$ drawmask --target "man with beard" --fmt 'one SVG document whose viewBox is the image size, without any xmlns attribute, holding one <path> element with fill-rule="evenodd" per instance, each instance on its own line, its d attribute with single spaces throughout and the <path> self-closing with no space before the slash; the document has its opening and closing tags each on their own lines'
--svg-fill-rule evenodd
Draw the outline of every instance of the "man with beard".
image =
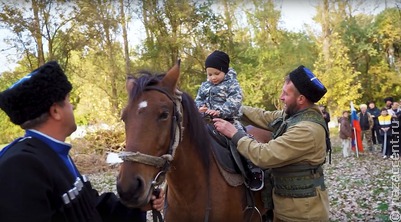
<svg viewBox="0 0 401 222">
<path fill-rule="evenodd" d="M 308 68 L 300 66 L 288 75 L 285 79 L 280 99 L 284 104 L 284 110 L 266 111 L 262 109 L 244 106 L 242 110 L 245 120 L 255 126 L 273 131 L 273 139 L 266 143 L 259 143 L 244 132 L 236 129 L 232 124 L 222 119 L 214 119 L 216 129 L 229 138 L 236 144 L 239 152 L 255 164 L 263 169 L 271 168 L 273 183 L 274 221 L 328 221 L 329 209 L 328 195 L 324 180 L 322 165 L 326 160 L 326 149 L 330 147 L 327 128 L 318 106 L 314 103 L 319 101 L 327 91 L 324 86 Z"/>
</svg>

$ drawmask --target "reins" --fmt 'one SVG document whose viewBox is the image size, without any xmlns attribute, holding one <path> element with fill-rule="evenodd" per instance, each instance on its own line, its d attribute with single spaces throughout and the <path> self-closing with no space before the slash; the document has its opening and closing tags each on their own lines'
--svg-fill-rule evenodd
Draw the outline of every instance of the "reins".
<svg viewBox="0 0 401 222">
<path fill-rule="evenodd" d="M 153 86 L 149 86 L 144 89 L 144 91 L 151 90 L 155 90 L 160 92 L 167 96 L 174 104 L 173 109 L 172 122 L 170 131 L 171 133 L 171 137 L 168 152 L 160 157 L 150 155 L 138 152 L 123 151 L 119 153 L 119 157 L 124 161 L 128 161 L 140 163 L 156 167 L 161 169 L 157 174 L 153 180 L 151 188 L 156 192 L 156 197 L 159 190 L 159 186 L 164 182 L 166 174 L 170 168 L 170 164 L 174 157 L 175 151 L 179 144 L 182 140 L 183 131 L 182 122 L 183 121 L 182 114 L 182 92 L 177 90 L 175 97 L 171 96 L 168 92 L 163 89 L 159 87 Z M 152 209 L 153 218 L 154 222 L 163 222 L 163 218 L 160 212 L 154 209 Z"/>
</svg>

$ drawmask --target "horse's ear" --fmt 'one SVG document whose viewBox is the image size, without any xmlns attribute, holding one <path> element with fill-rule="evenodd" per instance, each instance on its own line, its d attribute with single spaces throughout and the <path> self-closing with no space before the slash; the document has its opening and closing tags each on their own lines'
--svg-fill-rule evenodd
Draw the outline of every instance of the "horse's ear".
<svg viewBox="0 0 401 222">
<path fill-rule="evenodd" d="M 163 86 L 170 90 L 171 90 L 172 93 L 174 93 L 179 79 L 180 73 L 180 64 L 181 60 L 179 59 L 175 65 L 168 71 L 162 81 L 161 81 Z"/>
<path fill-rule="evenodd" d="M 128 94 L 130 94 L 130 91 L 131 93 L 133 87 L 134 87 L 135 82 L 135 78 L 134 77 L 129 75 L 128 77 L 127 75 L 126 82 L 126 89 Z"/>
</svg>

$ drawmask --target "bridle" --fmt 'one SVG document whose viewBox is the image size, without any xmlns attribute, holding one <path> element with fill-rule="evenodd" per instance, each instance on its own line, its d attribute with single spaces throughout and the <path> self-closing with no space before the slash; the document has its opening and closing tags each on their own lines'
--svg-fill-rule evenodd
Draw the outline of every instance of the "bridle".
<svg viewBox="0 0 401 222">
<path fill-rule="evenodd" d="M 152 86 L 148 86 L 143 90 L 146 91 L 155 90 L 167 96 L 174 104 L 173 109 L 172 122 L 170 131 L 171 133 L 169 148 L 167 153 L 161 156 L 154 156 L 138 152 L 123 151 L 119 153 L 119 157 L 125 162 L 127 161 L 141 163 L 147 165 L 153 166 L 160 169 L 160 170 L 152 181 L 152 185 L 150 191 L 157 189 L 165 180 L 165 176 L 170 168 L 170 164 L 174 157 L 175 151 L 179 144 L 183 138 L 183 131 L 184 129 L 182 125 L 183 118 L 182 111 L 182 92 L 176 90 L 174 97 L 164 89 L 160 87 Z"/>
<path fill-rule="evenodd" d="M 183 129 L 182 124 L 182 102 L 181 92 L 177 91 L 177 95 L 173 97 L 166 91 L 162 88 L 153 86 L 149 86 L 144 89 L 144 91 L 151 90 L 155 90 L 160 92 L 166 95 L 174 104 L 173 109 L 172 122 L 170 131 L 171 135 L 169 149 L 167 153 L 159 157 L 141 153 L 137 152 L 123 151 L 119 153 L 119 157 L 124 161 L 128 161 L 140 163 L 156 167 L 161 169 L 152 182 L 152 185 L 157 186 L 161 184 L 164 180 L 165 175 L 168 171 L 170 167 L 170 164 L 174 157 L 175 151 L 179 144 L 182 140 Z M 158 179 L 163 177 L 163 180 Z"/>
</svg>

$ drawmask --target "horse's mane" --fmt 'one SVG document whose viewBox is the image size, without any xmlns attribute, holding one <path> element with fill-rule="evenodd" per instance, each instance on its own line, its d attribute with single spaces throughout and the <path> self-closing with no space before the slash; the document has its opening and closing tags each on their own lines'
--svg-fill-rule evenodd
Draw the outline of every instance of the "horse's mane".
<svg viewBox="0 0 401 222">
<path fill-rule="evenodd" d="M 204 165 L 205 169 L 209 168 L 210 147 L 211 147 L 209 134 L 206 130 L 204 121 L 201 117 L 197 108 L 194 101 L 191 96 L 184 92 L 182 96 L 182 101 L 184 113 L 183 112 L 184 118 L 184 123 L 186 122 L 185 126 L 189 132 L 191 136 L 190 140 L 192 144 L 195 144 L 196 149 Z"/>
<path fill-rule="evenodd" d="M 139 96 L 140 96 L 147 86 L 152 86 L 157 84 L 161 81 L 165 74 L 154 74 L 147 71 L 141 71 L 137 74 L 139 74 L 139 77 L 133 77 L 134 81 L 134 86 L 131 91 L 129 97 L 130 102 Z"/>
<path fill-rule="evenodd" d="M 186 125 L 182 126 L 189 132 L 191 144 L 194 144 L 196 152 L 197 152 L 205 169 L 209 169 L 210 145 L 210 140 L 208 132 L 206 130 L 204 122 L 199 113 L 194 101 L 190 95 L 183 91 L 182 97 L 183 115 L 184 119 L 183 123 Z M 153 74 L 147 71 L 141 71 L 139 77 L 135 78 L 134 86 L 131 91 L 129 97 L 129 103 L 133 102 L 145 89 L 148 86 L 152 86 L 156 85 L 161 81 L 165 74 Z"/>
</svg>

